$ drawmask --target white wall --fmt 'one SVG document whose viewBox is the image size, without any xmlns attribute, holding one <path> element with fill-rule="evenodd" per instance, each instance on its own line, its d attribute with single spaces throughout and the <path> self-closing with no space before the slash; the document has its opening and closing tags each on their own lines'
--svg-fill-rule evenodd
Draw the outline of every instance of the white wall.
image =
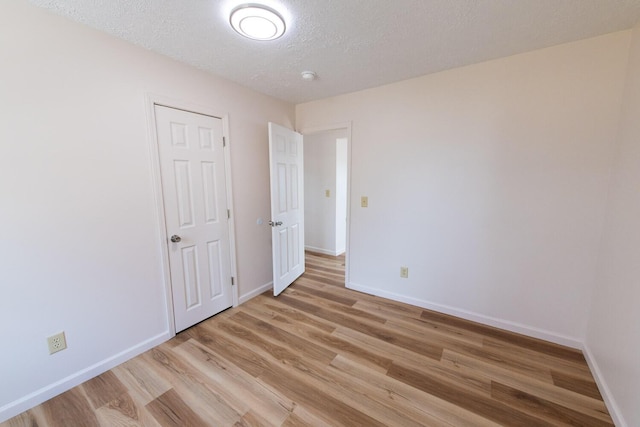
<svg viewBox="0 0 640 427">
<path fill-rule="evenodd" d="M 578 347 L 584 338 L 603 218 L 614 136 L 617 128 L 630 34 L 626 31 L 492 61 L 367 90 L 296 106 L 296 128 L 310 128 L 338 122 L 352 122 L 351 160 L 350 287 L 436 309 Z M 399 278 L 399 268 L 409 266 L 409 279 Z M 359 207 L 360 196 L 369 196 L 369 208 Z"/>
<path fill-rule="evenodd" d="M 269 216 L 267 121 L 293 127 L 294 107 L 186 66 L 15 0 L 0 3 L 0 59 L 0 225 L 0 322 L 4 344 L 0 357 L 0 421 L 89 377 L 169 336 L 159 237 L 147 129 L 145 93 L 153 93 L 229 114 L 240 295 L 250 294 L 271 281 L 270 228 L 256 226 L 256 218 Z M 65 329 L 69 348 L 52 356 L 47 353 L 46 336 Z"/>
<path fill-rule="evenodd" d="M 336 160 L 336 139 L 342 137 L 346 134 L 346 130 L 333 130 L 309 134 L 304 136 L 305 188 L 305 247 L 309 250 L 332 255 L 337 255 L 336 226 L 337 165 Z M 326 196 L 326 190 L 330 190 L 329 197 Z"/>
<path fill-rule="evenodd" d="M 586 347 L 596 370 L 615 402 L 610 402 L 624 418 L 619 420 L 617 426 L 640 426 L 640 316 L 638 309 L 640 302 L 640 85 L 640 25 L 634 29 L 619 136 L 619 145 L 614 168 L 608 202 L 608 210 L 598 274 L 588 326 Z"/>
</svg>

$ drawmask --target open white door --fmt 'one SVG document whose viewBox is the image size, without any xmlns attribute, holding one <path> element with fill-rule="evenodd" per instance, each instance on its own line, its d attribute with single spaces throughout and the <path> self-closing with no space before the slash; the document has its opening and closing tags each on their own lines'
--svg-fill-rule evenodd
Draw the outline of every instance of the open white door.
<svg viewBox="0 0 640 427">
<path fill-rule="evenodd" d="M 285 289 L 305 271 L 304 258 L 304 201 L 303 136 L 291 130 L 273 123 L 269 123 L 270 177 L 271 199 L 271 213 L 273 268 L 274 295 L 278 295 Z"/>
<path fill-rule="evenodd" d="M 176 332 L 183 330 L 231 306 L 233 301 L 232 297 L 230 236 L 228 215 L 222 119 L 156 105 L 155 110 L 167 236 L 170 272 Z"/>
</svg>

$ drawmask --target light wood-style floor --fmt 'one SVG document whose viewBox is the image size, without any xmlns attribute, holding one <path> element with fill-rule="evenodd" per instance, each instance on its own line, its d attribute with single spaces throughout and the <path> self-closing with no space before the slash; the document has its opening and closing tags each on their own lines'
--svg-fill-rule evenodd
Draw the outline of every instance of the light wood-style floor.
<svg viewBox="0 0 640 427">
<path fill-rule="evenodd" d="M 613 425 L 581 352 L 575 350 L 407 305 L 344 289 L 344 258 L 307 254 L 307 272 L 277 299 L 266 293 L 234 309 L 230 309 L 182 333 L 171 340 L 7 422 L 0 426 L 329 426 L 497 426 L 547 426 L 551 425 L 600 426 Z"/>
</svg>

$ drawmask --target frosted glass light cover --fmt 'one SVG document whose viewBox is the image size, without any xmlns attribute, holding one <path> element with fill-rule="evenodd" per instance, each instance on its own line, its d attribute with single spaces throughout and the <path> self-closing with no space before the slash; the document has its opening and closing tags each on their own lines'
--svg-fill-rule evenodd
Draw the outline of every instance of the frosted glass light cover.
<svg viewBox="0 0 640 427">
<path fill-rule="evenodd" d="M 230 16 L 230 23 L 234 30 L 243 36 L 251 39 L 264 41 L 277 39 L 283 35 L 285 31 L 285 23 L 282 17 L 274 10 L 263 5 L 251 4 L 240 6 L 234 9 Z"/>
</svg>

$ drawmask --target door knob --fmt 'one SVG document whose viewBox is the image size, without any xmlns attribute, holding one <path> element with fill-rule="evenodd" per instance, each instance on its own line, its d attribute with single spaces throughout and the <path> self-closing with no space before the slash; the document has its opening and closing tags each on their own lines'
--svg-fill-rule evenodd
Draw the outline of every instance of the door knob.
<svg viewBox="0 0 640 427">
<path fill-rule="evenodd" d="M 177 235 L 172 235 L 170 238 L 171 242 L 177 243 L 181 241 L 181 237 Z"/>
<path fill-rule="evenodd" d="M 281 226 L 283 224 L 282 221 L 272 222 L 274 221 L 269 221 L 269 225 L 273 227 Z"/>
</svg>

